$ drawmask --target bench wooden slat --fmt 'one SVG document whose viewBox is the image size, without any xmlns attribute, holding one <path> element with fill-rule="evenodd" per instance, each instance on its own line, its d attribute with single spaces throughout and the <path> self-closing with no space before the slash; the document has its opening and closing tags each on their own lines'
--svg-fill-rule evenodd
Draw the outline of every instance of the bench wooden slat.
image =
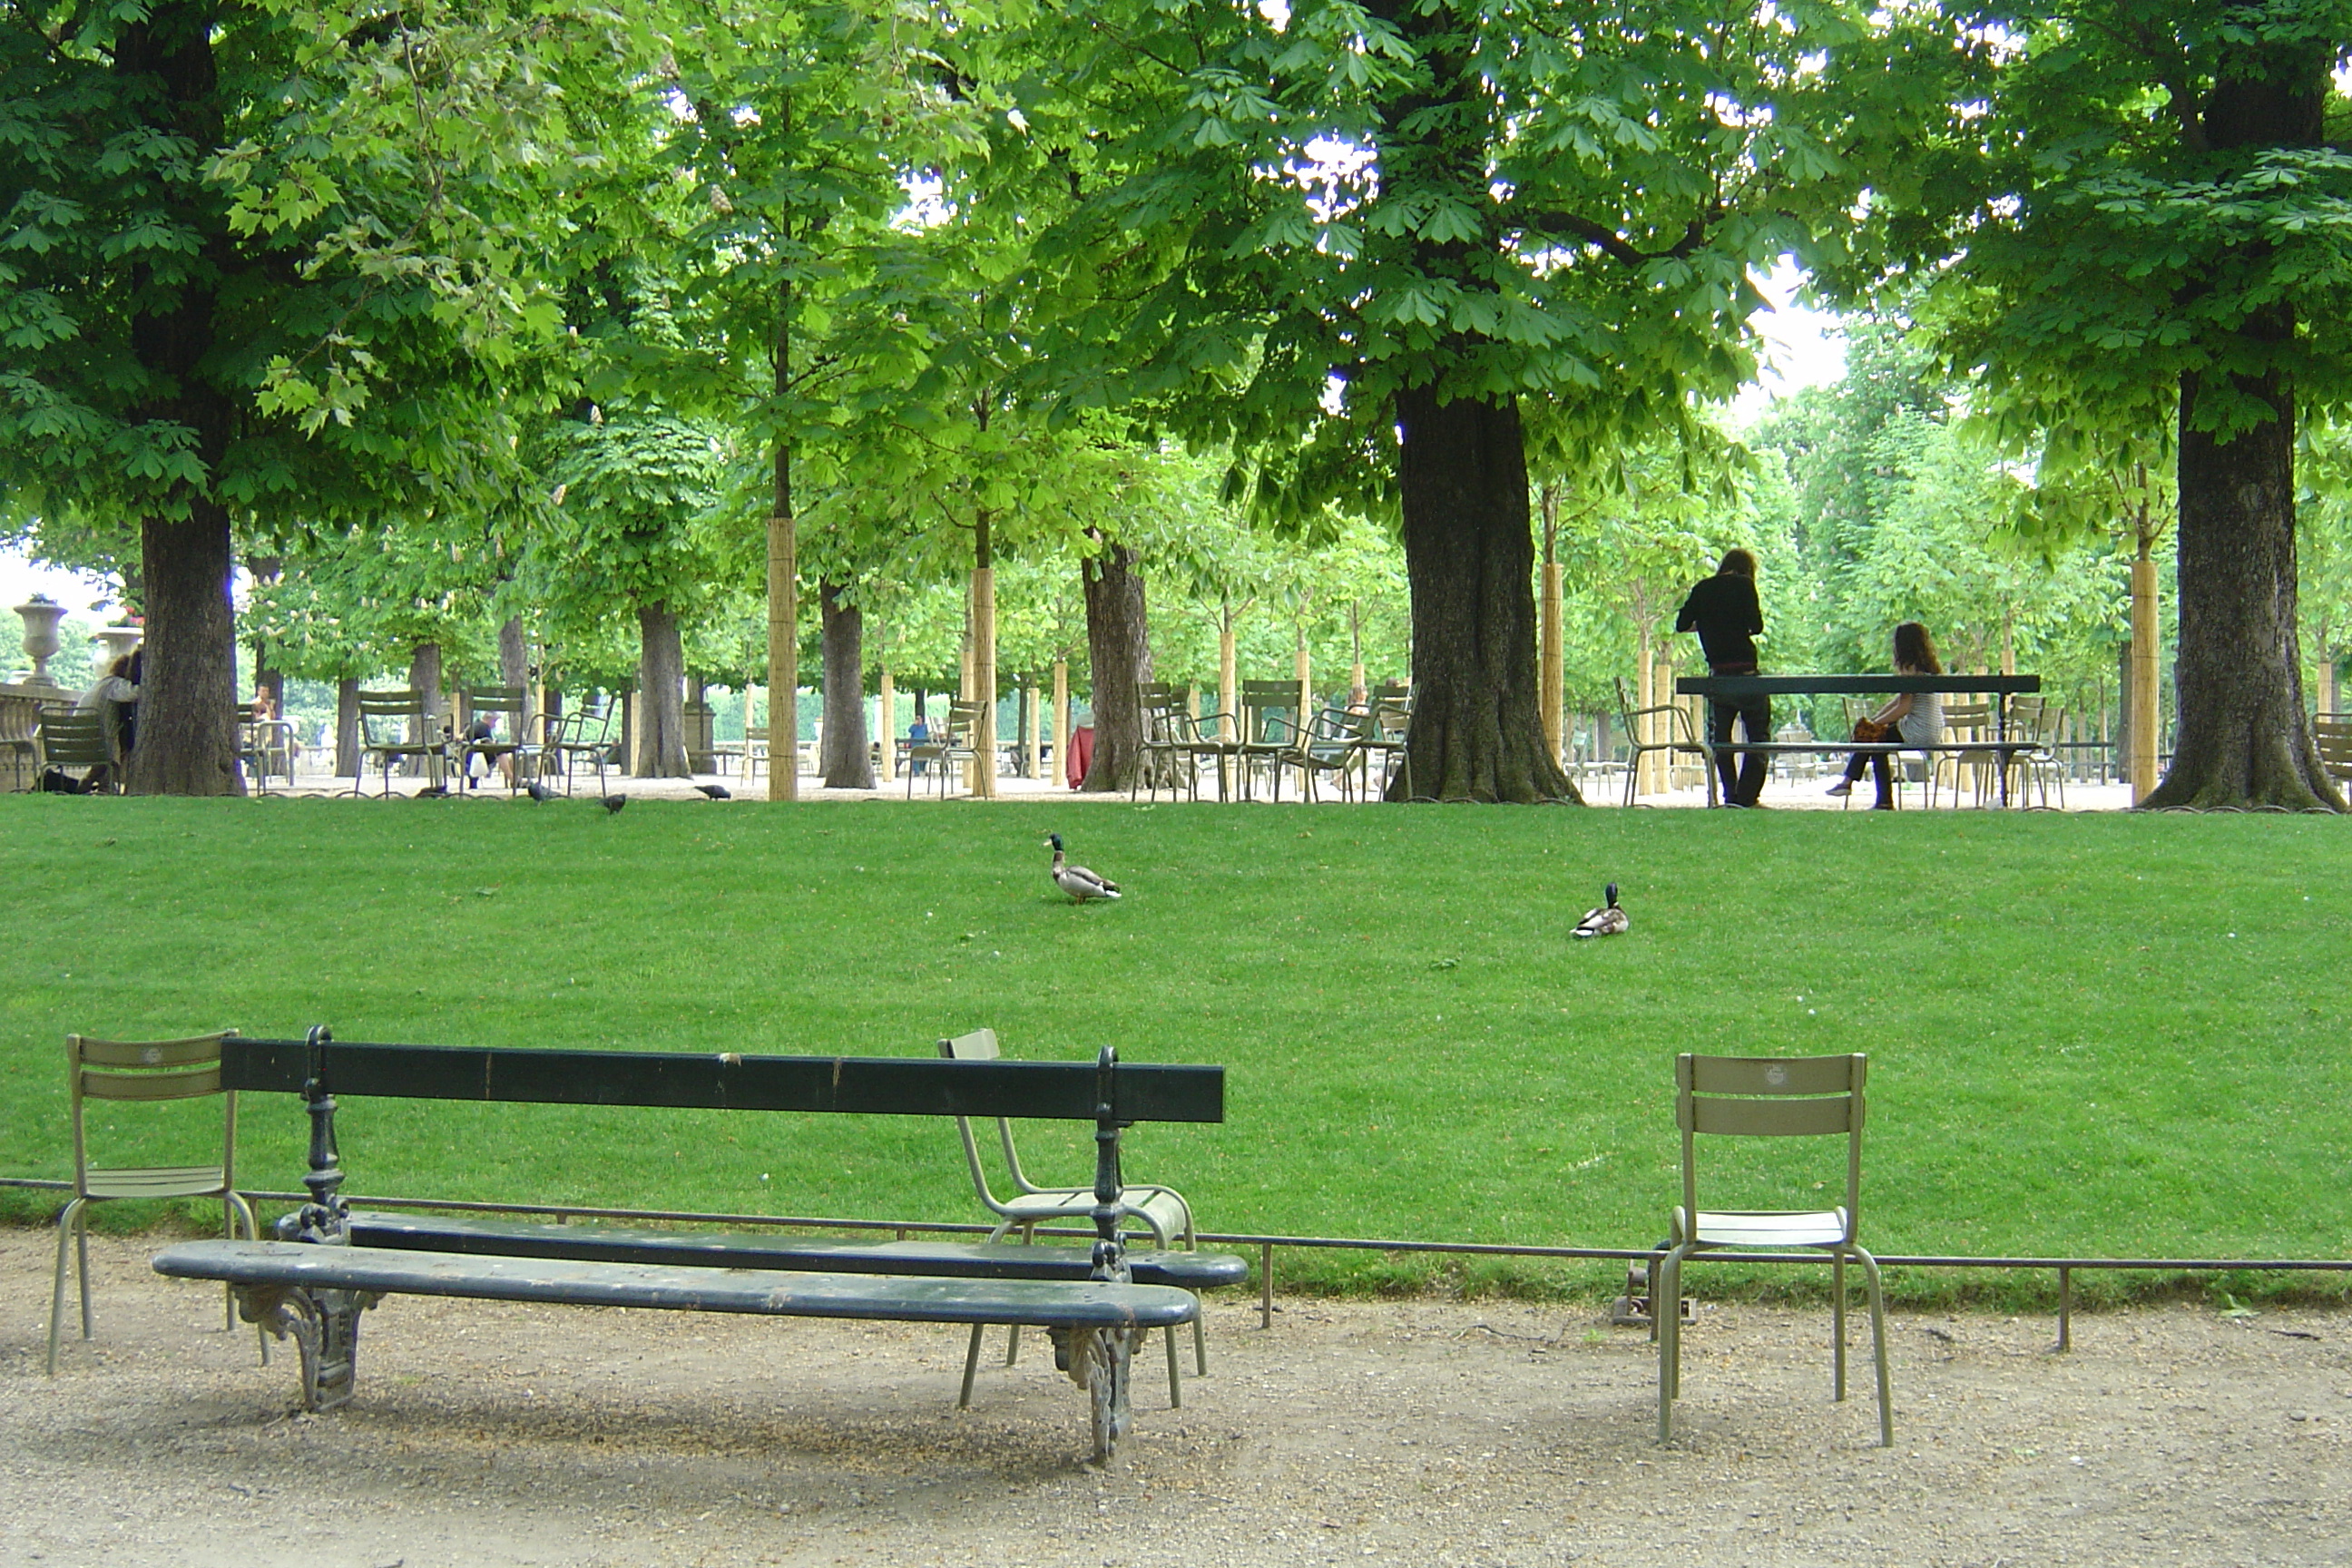
<svg viewBox="0 0 2352 1568">
<path fill-rule="evenodd" d="M 1187 1291 L 1157 1286 L 698 1268 L 439 1253 L 288 1242 L 209 1241 L 179 1244 L 156 1255 L 152 1267 L 166 1277 L 308 1289 L 612 1307 L 715 1311 L 842 1320 L 1155 1329 L 1191 1321 L 1198 1313 L 1198 1300 Z"/>
<path fill-rule="evenodd" d="M 1093 1062 L 960 1062 L 924 1058 L 790 1057 L 518 1047 L 437 1047 L 334 1042 L 325 1046 L 328 1089 L 338 1096 L 417 1098 L 482 1101 L 627 1105 L 673 1108 L 1096 1120 L 1097 1068 Z M 1214 1122 L 1223 1120 L 1222 1067 L 1119 1063 L 1112 1068 L 1117 1121 Z M 310 1047 L 303 1041 L 233 1037 L 224 1042 L 223 1086 L 240 1090 L 300 1092 L 310 1075 Z"/>
<path fill-rule="evenodd" d="M 823 1242 L 768 1234 L 657 1232 L 618 1226 L 508 1222 L 353 1211 L 346 1230 L 352 1245 L 368 1247 L 699 1267 L 896 1275 L 1086 1281 L 1091 1270 L 1091 1247 L 964 1244 L 929 1240 L 880 1243 Z M 1231 1253 L 1129 1249 L 1123 1256 L 1134 1282 L 1198 1290 L 1242 1283 L 1247 1278 L 1248 1260 Z"/>
</svg>

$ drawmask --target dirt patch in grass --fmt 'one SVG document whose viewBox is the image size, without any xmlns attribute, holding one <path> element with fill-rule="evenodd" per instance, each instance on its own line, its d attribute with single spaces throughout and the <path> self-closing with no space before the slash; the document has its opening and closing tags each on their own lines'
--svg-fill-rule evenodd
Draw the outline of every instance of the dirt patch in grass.
<svg viewBox="0 0 2352 1568">
<path fill-rule="evenodd" d="M 1854 1359 L 1855 1400 L 1831 1403 L 1826 1313 L 1746 1304 L 1704 1310 L 1689 1339 L 1676 1449 L 1654 1447 L 1654 1361 L 1646 1339 L 1574 1309 L 1516 1302 L 1285 1300 L 1269 1332 L 1239 1299 L 1211 1306 L 1211 1372 L 1171 1411 L 1157 1345 L 1142 1363 L 1136 1434 L 1108 1473 L 1084 1468 L 1084 1401 L 1033 1336 L 1010 1371 L 995 1334 L 971 1412 L 953 1409 L 963 1338 L 950 1330 L 390 1300 L 363 1321 L 359 1400 L 340 1415 L 298 1415 L 291 1348 L 259 1367 L 252 1331 L 224 1332 L 218 1291 L 152 1276 L 146 1237 L 96 1240 L 98 1339 L 68 1342 L 57 1381 L 41 1375 L 51 1252 L 45 1233 L 0 1231 L 0 1563 L 216 1568 L 887 1563 L 987 1565 L 1729 1563 L 2334 1563 L 2352 1561 L 2352 1313 L 2305 1306 L 2229 1319 L 2192 1302 L 2078 1317 L 2073 1353 L 2054 1356 L 2048 1318 L 1904 1313 L 1892 1325 L 1897 1447 L 1878 1449 L 1864 1355 Z"/>
</svg>

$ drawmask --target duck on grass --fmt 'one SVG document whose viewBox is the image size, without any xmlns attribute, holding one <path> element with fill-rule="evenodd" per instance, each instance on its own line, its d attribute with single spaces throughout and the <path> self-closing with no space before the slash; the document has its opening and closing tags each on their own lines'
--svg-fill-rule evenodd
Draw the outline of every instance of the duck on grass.
<svg viewBox="0 0 2352 1568">
<path fill-rule="evenodd" d="M 1117 901 L 1121 896 L 1119 886 L 1085 867 L 1066 863 L 1063 837 L 1056 833 L 1049 835 L 1047 842 L 1054 852 L 1048 876 L 1055 886 L 1079 904 L 1093 900 Z"/>
</svg>

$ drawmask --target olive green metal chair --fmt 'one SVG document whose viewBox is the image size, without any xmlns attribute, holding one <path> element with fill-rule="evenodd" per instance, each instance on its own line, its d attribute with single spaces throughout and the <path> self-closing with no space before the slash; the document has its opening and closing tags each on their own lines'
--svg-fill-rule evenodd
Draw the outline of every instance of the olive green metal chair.
<svg viewBox="0 0 2352 1568">
<path fill-rule="evenodd" d="M 1822 1251 L 1832 1264 L 1834 1398 L 1846 1398 L 1846 1263 L 1853 1260 L 1864 1268 L 1871 1312 L 1882 1446 L 1893 1446 L 1883 1290 L 1876 1260 L 1856 1242 L 1867 1057 L 1861 1054 L 1797 1058 L 1704 1057 L 1684 1053 L 1676 1060 L 1676 1116 L 1682 1141 L 1683 1203 L 1673 1214 L 1667 1251 L 1658 1264 L 1651 1295 L 1654 1331 L 1660 1337 L 1659 1442 L 1671 1442 L 1673 1402 L 1678 1396 L 1683 1266 L 1689 1260 L 1753 1252 Z M 1701 1137 L 1840 1136 L 1847 1150 L 1843 1205 L 1811 1211 L 1740 1211 L 1701 1209 L 1697 1192 L 1696 1138 Z"/>
<path fill-rule="evenodd" d="M 1024 1244 L 1033 1242 L 1036 1225 L 1059 1220 L 1091 1222 L 1097 1199 L 1092 1187 L 1042 1187 L 1025 1175 L 1014 1146 L 1009 1119 L 997 1119 L 1003 1158 L 1015 1192 L 1001 1198 L 993 1190 L 969 1118 L 955 1118 L 979 1198 L 1000 1220 L 986 1240 L 998 1243 L 1017 1227 Z M 1197 1235 L 1188 1203 L 1171 1188 L 1156 1185 L 1122 1185 L 1119 1195 L 1120 1226 L 1136 1220 L 1150 1235 L 1154 1247 L 1165 1250 L 1179 1237 L 1185 1250 L 1198 1250 Z M 957 1060 L 993 1060 L 1001 1058 L 995 1031 L 984 1028 L 938 1042 L 940 1057 Z M 976 1324 L 972 1329 L 958 1408 L 968 1408 L 985 1326 Z M 1171 1405 L 1181 1407 L 1181 1382 L 1174 1327 L 1166 1330 L 1168 1369 Z M 1193 1323 L 1197 1373 L 1206 1375 L 1204 1336 L 1197 1316 Z M 1010 1328 L 1006 1366 L 1017 1361 L 1020 1328 Z"/>
<path fill-rule="evenodd" d="M 71 1035 L 67 1037 L 71 1131 L 75 1167 L 74 1194 L 60 1212 L 47 1351 L 47 1373 L 55 1376 L 70 1253 L 78 1267 L 82 1339 L 93 1334 L 88 1247 L 87 1209 L 93 1203 L 111 1199 L 158 1199 L 218 1196 L 222 1201 L 226 1234 L 258 1239 L 255 1211 L 234 1185 L 236 1095 L 221 1088 L 222 1034 L 149 1043 L 109 1041 Z M 226 1103 L 222 1152 L 218 1163 L 184 1166 L 101 1167 L 90 1163 L 84 1113 L 86 1100 L 152 1103 L 201 1098 L 222 1094 Z M 230 1298 L 226 1325 L 235 1328 L 234 1298 Z M 267 1337 L 262 1338 L 262 1359 L 268 1363 Z"/>
</svg>

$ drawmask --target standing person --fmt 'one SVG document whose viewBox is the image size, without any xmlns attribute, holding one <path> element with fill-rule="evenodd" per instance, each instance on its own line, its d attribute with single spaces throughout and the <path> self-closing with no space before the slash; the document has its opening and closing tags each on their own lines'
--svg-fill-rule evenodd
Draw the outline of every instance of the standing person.
<svg viewBox="0 0 2352 1568">
<path fill-rule="evenodd" d="M 1931 746 L 1941 742 L 1943 726 L 1940 693 L 1899 693 L 1878 713 L 1857 722 L 1853 738 L 1858 742 L 1894 740 L 1914 746 Z M 1894 628 L 1893 660 L 1895 673 L 1905 675 L 1940 675 L 1944 673 L 1927 628 L 1918 622 L 1906 622 Z M 1843 777 L 1826 792 L 1835 797 L 1847 795 L 1867 764 L 1873 772 L 1876 789 L 1875 809 L 1894 809 L 1888 752 L 1856 753 L 1849 760 Z"/>
<path fill-rule="evenodd" d="M 1696 629 L 1711 672 L 1717 676 L 1753 675 L 1759 671 L 1754 637 L 1764 630 L 1755 581 L 1758 563 L 1748 550 L 1734 547 L 1723 555 L 1717 574 L 1695 585 L 1682 606 L 1674 627 L 1677 634 Z M 1759 694 L 1739 698 L 1709 697 L 1709 737 L 1724 806 L 1758 808 L 1768 763 L 1766 753 L 1750 750 L 1735 756 L 1729 748 L 1734 720 L 1740 721 L 1749 742 L 1769 742 L 1771 734 L 1770 698 Z"/>
</svg>

